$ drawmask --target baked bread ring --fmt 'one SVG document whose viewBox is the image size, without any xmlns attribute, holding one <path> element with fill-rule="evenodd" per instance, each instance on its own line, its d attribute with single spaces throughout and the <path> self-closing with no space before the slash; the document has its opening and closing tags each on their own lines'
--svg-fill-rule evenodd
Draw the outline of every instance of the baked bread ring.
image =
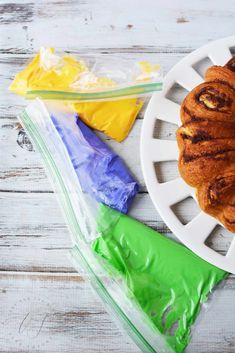
<svg viewBox="0 0 235 353">
<path fill-rule="evenodd" d="M 215 217 L 229 230 L 235 233 L 235 58 L 232 58 L 224 67 L 214 66 L 208 69 L 205 75 L 206 82 L 203 83 L 194 88 L 185 98 L 182 104 L 180 113 L 181 117 L 182 125 L 177 131 L 176 135 L 180 154 L 178 165 L 181 176 L 188 184 L 197 189 L 197 196 L 199 204 L 203 211 Z"/>
</svg>

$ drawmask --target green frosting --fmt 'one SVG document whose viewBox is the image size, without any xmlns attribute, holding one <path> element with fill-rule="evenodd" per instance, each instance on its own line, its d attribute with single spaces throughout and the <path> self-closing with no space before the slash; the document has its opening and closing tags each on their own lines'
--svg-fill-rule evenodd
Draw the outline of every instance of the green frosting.
<svg viewBox="0 0 235 353">
<path fill-rule="evenodd" d="M 186 248 L 174 241 L 169 239 L 141 223 L 125 215 L 119 213 L 105 206 L 101 206 L 98 224 L 98 228 L 102 235 L 92 243 L 93 251 L 102 257 L 113 275 L 118 275 L 122 277 L 128 289 L 128 293 L 149 317 L 156 328 L 165 336 L 168 343 L 176 353 L 183 352 L 190 340 L 190 328 L 199 313 L 201 304 L 206 301 L 208 295 L 214 286 L 220 282 L 227 274 L 224 270 L 219 269 L 203 260 Z M 115 220 L 107 230 L 107 224 L 110 219 Z M 105 223 L 105 229 L 102 228 Z"/>
</svg>

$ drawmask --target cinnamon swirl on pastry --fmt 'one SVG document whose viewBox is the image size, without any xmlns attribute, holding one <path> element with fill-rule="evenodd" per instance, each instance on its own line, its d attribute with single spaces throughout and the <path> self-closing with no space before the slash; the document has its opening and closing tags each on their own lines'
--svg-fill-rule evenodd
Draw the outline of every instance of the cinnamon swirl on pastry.
<svg viewBox="0 0 235 353">
<path fill-rule="evenodd" d="M 190 185 L 197 189 L 197 196 L 201 209 L 215 217 L 229 230 L 235 233 L 235 58 L 232 58 L 224 67 L 214 66 L 208 69 L 205 75 L 205 82 L 197 86 L 187 95 L 182 104 L 181 109 L 181 117 L 182 125 L 177 131 L 177 138 L 180 154 L 178 166 L 182 178 Z"/>
</svg>

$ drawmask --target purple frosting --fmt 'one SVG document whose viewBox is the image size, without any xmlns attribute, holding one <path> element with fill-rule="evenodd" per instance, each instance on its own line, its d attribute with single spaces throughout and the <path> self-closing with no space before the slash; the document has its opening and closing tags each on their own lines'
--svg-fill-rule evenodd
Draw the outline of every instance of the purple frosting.
<svg viewBox="0 0 235 353">
<path fill-rule="evenodd" d="M 82 190 L 94 197 L 97 201 L 105 204 L 123 213 L 127 213 L 133 199 L 139 190 L 139 187 L 136 181 L 132 176 L 119 156 L 115 153 L 88 127 L 81 121 L 77 115 L 74 116 L 76 124 L 72 129 L 71 124 L 66 125 L 65 122 L 62 122 L 52 114 L 51 118 L 55 127 L 63 141 L 79 180 Z"/>
</svg>

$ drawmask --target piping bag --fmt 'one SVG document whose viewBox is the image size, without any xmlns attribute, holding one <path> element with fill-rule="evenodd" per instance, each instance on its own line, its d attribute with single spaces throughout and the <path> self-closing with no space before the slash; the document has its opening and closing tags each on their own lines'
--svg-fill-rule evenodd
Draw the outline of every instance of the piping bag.
<svg viewBox="0 0 235 353">
<path fill-rule="evenodd" d="M 126 213 L 139 189 L 138 185 L 119 156 L 115 153 L 88 127 L 80 120 L 77 114 L 67 116 L 62 113 L 56 115 L 52 114 L 51 117 L 53 123 L 64 143 L 69 155 L 75 171 L 78 177 L 83 192 L 90 194 L 96 201 L 101 202 L 121 212 Z"/>
<path fill-rule="evenodd" d="M 102 205 L 97 223 L 99 231 L 104 234 L 92 242 L 92 250 L 101 258 L 104 265 L 112 276 L 123 280 L 129 297 L 135 301 L 147 315 L 157 329 L 165 336 L 168 343 L 176 353 L 180 353 L 184 351 L 190 340 L 190 327 L 195 321 L 202 305 L 207 299 L 214 286 L 218 284 L 228 273 L 208 263 L 197 256 L 185 247 L 174 241 L 169 239 L 141 223 L 126 215 L 114 216 L 115 211 Z M 102 229 L 103 225 L 111 218 L 116 220 L 109 229 Z"/>
<path fill-rule="evenodd" d="M 32 98 L 40 97 L 44 99 L 65 100 L 72 111 L 77 112 L 82 120 L 89 126 L 102 132 L 119 142 L 126 138 L 138 114 L 143 106 L 145 97 L 155 91 L 161 90 L 162 86 L 162 73 L 158 64 L 152 64 L 147 61 L 131 62 L 119 57 L 103 57 L 102 59 L 85 57 L 81 57 L 78 59 L 72 55 L 66 54 L 62 56 L 56 55 L 54 48 L 45 48 L 41 47 L 40 51 L 30 63 L 20 72 L 16 74 L 14 80 L 10 86 L 10 90 L 18 94 Z"/>
</svg>

